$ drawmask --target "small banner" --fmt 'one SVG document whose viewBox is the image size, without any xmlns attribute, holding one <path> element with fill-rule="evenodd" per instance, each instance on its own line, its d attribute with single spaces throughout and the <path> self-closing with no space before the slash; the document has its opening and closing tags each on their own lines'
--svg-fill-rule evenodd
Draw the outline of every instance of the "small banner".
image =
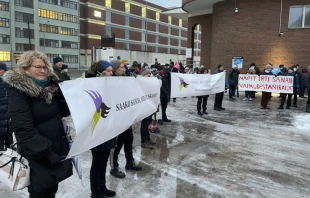
<svg viewBox="0 0 310 198">
<path fill-rule="evenodd" d="M 212 75 L 208 74 L 189 74 L 171 73 L 171 98 L 184 97 L 199 96 L 216 94 L 217 93 L 224 92 L 225 88 L 225 72 L 221 73 Z"/>
<path fill-rule="evenodd" d="M 239 77 L 239 91 L 255 91 L 270 92 L 285 93 L 292 94 L 293 92 L 293 85 L 294 77 L 290 76 L 277 76 L 277 77 L 273 75 L 263 76 L 254 75 L 240 74 Z"/>
<path fill-rule="evenodd" d="M 103 77 L 99 78 L 80 79 L 68 81 L 59 84 L 69 107 L 76 131 L 76 135 L 68 156 L 69 158 L 82 153 L 95 147 L 115 137 L 126 130 L 133 124 L 156 112 L 159 103 L 161 82 L 155 77 Z"/>
</svg>

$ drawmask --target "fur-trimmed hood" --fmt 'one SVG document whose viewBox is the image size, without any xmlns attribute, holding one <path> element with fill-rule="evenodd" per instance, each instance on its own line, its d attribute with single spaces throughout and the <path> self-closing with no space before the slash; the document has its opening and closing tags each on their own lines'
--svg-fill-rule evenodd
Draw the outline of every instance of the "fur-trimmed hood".
<svg viewBox="0 0 310 198">
<path fill-rule="evenodd" d="M 47 104 L 51 104 L 54 95 L 58 90 L 58 85 L 57 87 L 58 80 L 58 76 L 54 73 L 52 73 L 50 77 L 51 82 L 50 85 L 44 88 L 36 84 L 27 73 L 21 74 L 20 73 L 13 70 L 5 73 L 3 79 L 9 86 L 13 87 L 18 90 L 23 92 L 32 97 L 36 98 L 40 98 L 45 100 Z"/>
</svg>

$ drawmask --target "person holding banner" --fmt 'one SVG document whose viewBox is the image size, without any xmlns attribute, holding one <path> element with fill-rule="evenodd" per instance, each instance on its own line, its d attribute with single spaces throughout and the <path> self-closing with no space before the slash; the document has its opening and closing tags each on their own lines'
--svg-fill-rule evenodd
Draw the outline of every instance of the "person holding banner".
<svg viewBox="0 0 310 198">
<path fill-rule="evenodd" d="M 166 69 L 164 72 L 163 69 L 161 66 L 158 66 L 158 74 L 162 76 L 162 85 L 160 91 L 160 97 L 162 113 L 162 121 L 165 122 L 171 122 L 171 120 L 167 118 L 166 109 L 167 109 L 170 96 L 171 92 L 171 76 L 170 69 Z"/>
<path fill-rule="evenodd" d="M 207 103 L 209 96 L 210 95 L 207 95 L 203 96 L 198 96 L 197 99 L 198 97 L 197 105 L 197 109 L 198 115 L 202 116 L 203 114 L 208 115 L 207 110 L 206 112 L 207 108 Z M 203 68 L 200 70 L 200 74 L 207 74 L 209 73 L 208 69 Z M 201 113 L 201 107 L 203 111 Z"/>
<path fill-rule="evenodd" d="M 261 105 L 261 109 L 271 109 L 268 106 L 268 102 L 270 97 L 270 93 L 268 92 L 262 92 Z M 273 75 L 273 73 L 271 72 L 273 68 L 271 64 L 267 64 L 265 70 L 259 75 Z"/>
<path fill-rule="evenodd" d="M 105 178 L 107 165 L 111 150 L 116 146 L 116 137 L 110 140 L 92 149 L 91 148 L 92 158 L 92 163 L 90 171 L 90 182 L 91 194 L 92 192 L 91 198 L 112 197 L 116 195 L 116 192 L 108 190 L 106 186 L 106 180 Z M 99 77 L 108 77 L 112 76 L 112 67 L 109 61 L 98 61 L 94 68 L 95 70 L 90 73 L 86 73 L 86 78 Z"/>
<path fill-rule="evenodd" d="M 141 171 L 142 167 L 135 164 L 135 162 L 133 156 L 133 145 L 132 147 L 134 137 L 133 134 L 132 127 L 131 127 L 125 131 L 118 136 L 117 139 L 117 143 L 116 147 L 113 152 L 113 156 L 111 152 L 111 156 L 114 159 L 111 159 L 111 169 L 110 174 L 117 178 L 121 178 L 121 179 L 126 177 L 125 173 L 119 170 L 118 157 L 119 153 L 124 145 L 124 149 L 126 160 L 126 167 L 125 165 L 126 170 Z M 113 74 L 113 76 L 125 76 L 125 70 L 124 65 L 121 61 L 117 60 L 112 60 L 111 63 Z"/>
<path fill-rule="evenodd" d="M 242 100 L 245 101 L 247 100 L 252 101 L 253 98 L 254 100 L 255 95 L 255 91 L 245 91 L 245 95 L 246 97 Z M 247 73 L 247 75 L 253 75 L 255 74 L 255 70 L 254 66 L 252 67 L 250 67 Z"/>
<path fill-rule="evenodd" d="M 4 76 L 4 81 L 10 85 L 9 96 L 9 117 L 11 118 L 19 151 L 22 156 L 28 160 L 30 167 L 30 180 L 31 184 L 28 188 L 30 198 L 46 198 L 44 197 L 54 198 L 58 188 L 58 184 L 72 175 L 72 164 L 71 159 L 66 159 L 69 152 L 69 145 L 66 138 L 62 118 L 70 115 L 69 109 L 60 89 L 58 84 L 59 78 L 54 72 L 52 66 L 49 62 L 46 55 L 37 51 L 26 51 L 21 57 L 13 71 L 6 72 Z"/>
<path fill-rule="evenodd" d="M 310 113 L 310 65 L 307 70 L 307 75 L 305 75 L 304 80 L 304 85 L 308 91 L 308 98 L 306 106 L 306 112 Z"/>
<path fill-rule="evenodd" d="M 217 93 L 215 97 L 214 110 L 219 111 L 225 111 L 225 108 L 222 107 L 222 104 L 224 96 L 224 92 L 219 92 L 221 93 Z M 219 73 L 224 72 L 224 67 L 220 64 L 219 66 L 218 64 L 218 69 L 215 73 L 215 74 Z M 227 84 L 225 79 L 225 90 L 227 90 Z"/>
<path fill-rule="evenodd" d="M 288 72 L 286 76 L 290 76 L 294 77 L 293 84 L 293 90 L 294 92 L 298 92 L 299 88 L 300 90 L 300 85 L 298 77 L 299 76 L 294 73 L 294 68 L 292 67 L 291 66 L 288 70 Z M 284 107 L 283 107 L 285 103 L 287 95 L 288 97 L 286 109 L 290 109 L 292 101 L 292 94 L 285 94 L 283 93 L 282 95 L 281 104 L 279 108 L 277 109 L 284 109 Z"/>
<path fill-rule="evenodd" d="M 240 77 L 238 77 L 240 73 L 238 69 L 237 65 L 234 65 L 232 69 L 230 69 L 229 74 L 229 100 L 231 101 L 235 101 L 235 99 L 233 97 L 234 94 L 237 86 L 238 84 L 238 78 Z"/>
</svg>

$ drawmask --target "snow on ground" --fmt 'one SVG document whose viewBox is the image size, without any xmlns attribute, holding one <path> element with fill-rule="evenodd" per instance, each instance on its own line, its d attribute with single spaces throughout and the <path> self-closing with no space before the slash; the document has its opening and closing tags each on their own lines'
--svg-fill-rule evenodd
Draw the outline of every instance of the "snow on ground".
<svg viewBox="0 0 310 198">
<path fill-rule="evenodd" d="M 168 109 L 168 115 L 174 122 L 160 126 L 162 133 L 151 137 L 157 142 L 155 150 L 141 149 L 140 144 L 139 124 L 134 125 L 135 140 L 134 145 L 134 157 L 144 168 L 142 172 L 127 172 L 127 177 L 123 180 L 114 178 L 109 175 L 109 167 L 107 173 L 107 186 L 111 189 L 117 191 L 117 198 L 144 198 L 223 197 L 254 197 L 289 198 L 310 197 L 310 121 L 310 114 L 304 113 L 305 99 L 299 99 L 299 107 L 280 111 L 276 109 L 279 103 L 275 93 L 274 96 L 270 105 L 272 110 L 260 110 L 260 96 L 254 102 L 242 101 L 240 97 L 236 102 L 230 102 L 225 95 L 224 106 L 227 110 L 223 112 L 213 111 L 213 97 L 209 98 L 208 108 L 209 115 L 201 117 L 196 114 L 196 98 L 179 98 L 176 103 L 170 103 Z M 81 155 L 84 179 L 81 183 L 76 174 L 72 177 L 61 183 L 56 198 L 83 198 L 90 197 L 89 174 L 91 163 L 91 155 L 89 151 Z M 28 196 L 26 190 L 11 193 L 1 184 L 0 189 L 0 197 L 16 198 Z M 120 157 L 121 168 L 124 169 L 125 163 L 123 151 Z"/>
</svg>

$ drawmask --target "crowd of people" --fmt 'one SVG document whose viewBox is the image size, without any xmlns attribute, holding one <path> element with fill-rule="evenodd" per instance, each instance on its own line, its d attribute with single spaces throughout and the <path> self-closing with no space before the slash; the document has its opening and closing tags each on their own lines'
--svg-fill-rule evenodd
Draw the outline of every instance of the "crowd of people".
<svg viewBox="0 0 310 198">
<path fill-rule="evenodd" d="M 31 184 L 28 188 L 29 196 L 33 198 L 50 198 L 55 197 L 59 183 L 72 175 L 72 167 L 71 160 L 65 160 L 69 150 L 62 121 L 64 117 L 69 116 L 70 112 L 58 83 L 70 79 L 67 66 L 60 57 L 55 58 L 52 66 L 45 54 L 37 51 L 28 51 L 23 54 L 14 69 L 9 71 L 4 63 L 0 63 L 0 94 L 1 98 L 0 109 L 0 151 L 6 150 L 13 143 L 12 132 L 14 132 L 18 146 L 18 152 L 28 160 L 31 168 L 30 176 Z M 171 72 L 177 72 L 187 74 L 207 74 L 211 71 L 204 67 L 197 67 L 192 70 L 178 62 L 162 65 L 156 61 L 154 65 L 142 64 L 134 61 L 132 65 L 125 64 L 118 60 L 107 61 L 103 60 L 92 63 L 83 77 L 88 78 L 119 76 L 149 77 L 154 75 L 163 82 L 160 92 L 160 103 L 162 114 L 161 122 L 171 122 L 166 112 L 170 100 Z M 92 162 L 90 174 L 91 198 L 113 197 L 117 193 L 108 189 L 106 185 L 106 171 L 109 158 L 111 163 L 111 175 L 117 178 L 123 179 L 127 176 L 120 170 L 118 161 L 120 150 L 124 147 L 126 162 L 125 169 L 131 171 L 140 171 L 144 168 L 136 163 L 133 156 L 133 128 L 129 128 L 116 137 L 92 149 Z M 274 74 L 272 64 L 267 65 L 262 73 L 253 62 L 247 71 L 248 75 L 281 75 L 294 77 L 294 94 L 285 94 L 281 94 L 281 104 L 279 109 L 283 109 L 287 98 L 287 109 L 291 106 L 293 95 L 294 95 L 293 105 L 297 107 L 297 94 L 304 99 L 306 89 L 310 95 L 310 67 L 300 73 L 298 64 L 287 69 L 281 64 L 279 68 L 280 73 Z M 153 119 L 153 115 L 156 121 L 156 112 L 142 120 L 140 131 L 142 148 L 153 149 L 156 143 L 150 138 L 150 132 L 159 133 L 160 131 Z M 229 87 L 229 100 L 233 102 L 235 97 L 238 84 L 238 76 L 240 72 L 236 66 L 229 70 L 225 92 Z M 197 97 L 197 115 L 207 115 L 207 104 L 209 95 Z M 224 111 L 222 104 L 224 96 L 224 91 L 215 95 L 214 110 L 219 111 Z M 267 109 L 271 94 L 263 91 L 261 105 L 263 109 Z M 246 100 L 252 101 L 255 97 L 255 91 L 246 91 Z M 225 72 L 223 65 L 219 65 L 215 73 Z M 310 112 L 310 98 L 308 96 L 307 107 L 307 112 Z"/>
</svg>

